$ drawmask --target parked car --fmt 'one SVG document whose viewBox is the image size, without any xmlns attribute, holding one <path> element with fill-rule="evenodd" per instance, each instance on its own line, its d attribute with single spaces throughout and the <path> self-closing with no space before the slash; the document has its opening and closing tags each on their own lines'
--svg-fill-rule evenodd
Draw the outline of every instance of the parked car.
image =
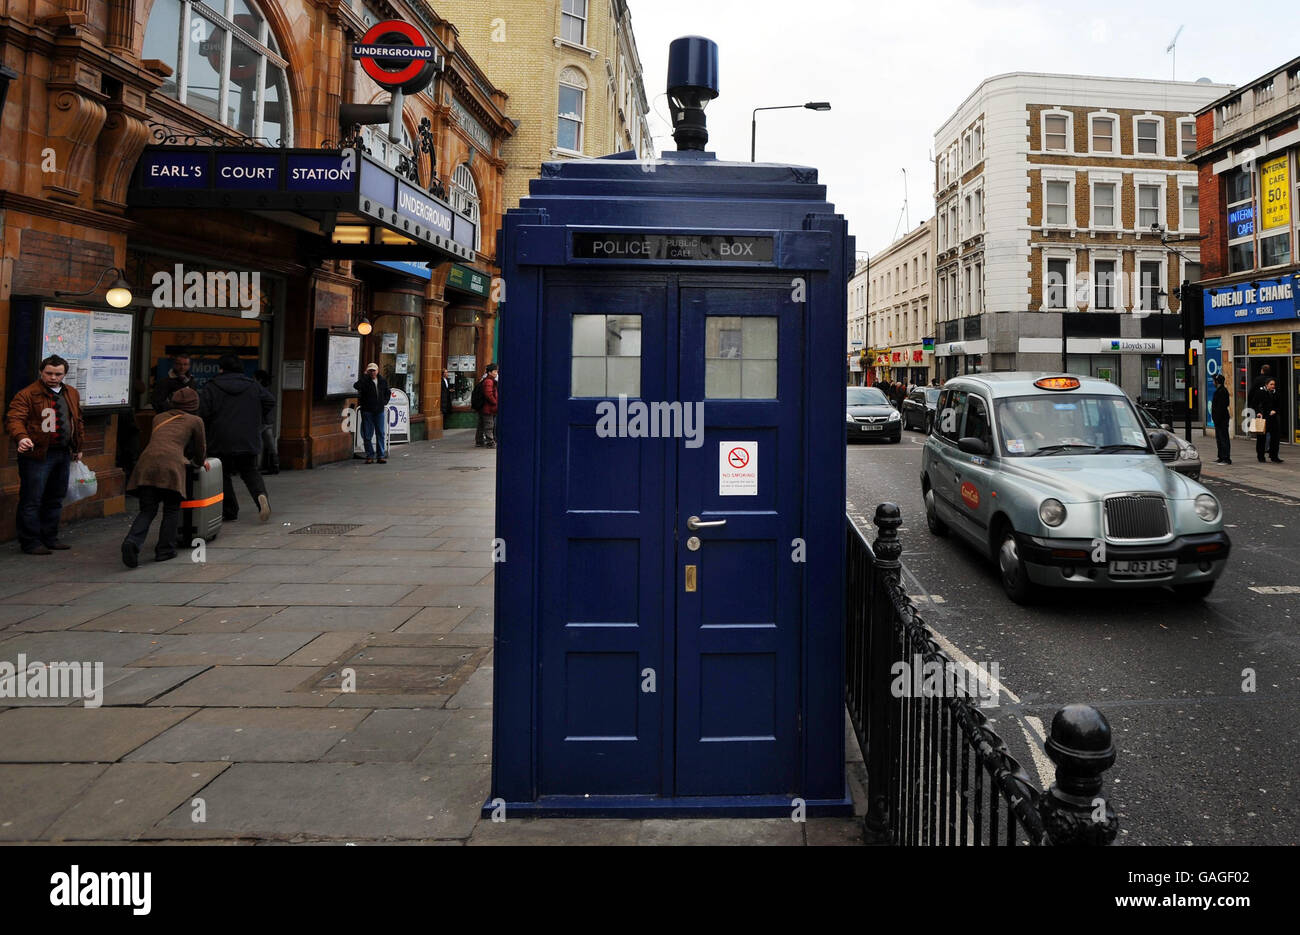
<svg viewBox="0 0 1300 935">
<path fill-rule="evenodd" d="M 900 442 L 902 421 L 899 412 L 894 408 L 881 390 L 875 387 L 850 386 L 846 388 L 846 431 L 848 440 L 861 439 L 885 439 L 894 443 Z"/>
<path fill-rule="evenodd" d="M 1202 463 L 1198 450 L 1189 442 L 1175 433 L 1168 425 L 1160 425 L 1154 416 L 1145 408 L 1138 406 L 1136 410 L 1143 425 L 1149 433 L 1158 431 L 1167 436 L 1167 444 L 1157 450 L 1157 455 L 1166 466 L 1195 480 L 1201 479 Z"/>
<path fill-rule="evenodd" d="M 1050 374 L 998 373 L 955 377 L 941 390 L 936 426 L 924 448 L 920 478 L 928 528 L 935 536 L 954 531 L 997 563 L 1004 591 L 1017 603 L 1030 603 L 1041 588 L 1144 588 L 1169 586 L 1182 597 L 1200 598 L 1209 594 L 1225 566 L 1230 549 L 1218 499 L 1198 482 L 1166 468 L 1156 452 L 1168 445 L 1167 433 L 1157 428 L 1148 433 L 1130 401 L 1116 385 L 1102 379 Z"/>
<path fill-rule="evenodd" d="M 936 387 L 917 387 L 910 392 L 903 402 L 900 412 L 904 428 L 922 430 L 928 434 L 932 428 L 936 406 L 940 390 Z"/>
</svg>

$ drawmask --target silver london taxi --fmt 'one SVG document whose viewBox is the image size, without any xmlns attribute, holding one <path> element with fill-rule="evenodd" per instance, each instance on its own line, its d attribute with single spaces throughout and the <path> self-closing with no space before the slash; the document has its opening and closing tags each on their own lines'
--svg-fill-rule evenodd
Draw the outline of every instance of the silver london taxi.
<svg viewBox="0 0 1300 935">
<path fill-rule="evenodd" d="M 1223 570 L 1230 550 L 1218 500 L 1201 484 L 1165 468 L 1155 449 L 1168 443 L 1161 433 L 1148 434 L 1126 395 L 1108 380 L 1058 374 L 996 373 L 949 379 L 938 400 L 935 424 L 924 448 L 920 477 L 928 527 L 935 536 L 955 531 L 997 562 L 1004 590 L 1017 604 L 1031 601 L 1040 587 L 1121 588 L 1171 586 L 1181 597 L 1206 597 Z"/>
</svg>

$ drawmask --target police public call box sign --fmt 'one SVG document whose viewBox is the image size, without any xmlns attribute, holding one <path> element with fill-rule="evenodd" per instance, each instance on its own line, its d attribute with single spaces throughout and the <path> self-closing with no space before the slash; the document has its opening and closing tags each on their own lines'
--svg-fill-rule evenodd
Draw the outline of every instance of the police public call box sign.
<svg viewBox="0 0 1300 935">
<path fill-rule="evenodd" d="M 774 236 L 646 232 L 590 232 L 578 231 L 573 233 L 571 256 L 577 260 L 604 260 L 620 262 L 686 262 L 771 264 L 775 258 Z"/>
</svg>

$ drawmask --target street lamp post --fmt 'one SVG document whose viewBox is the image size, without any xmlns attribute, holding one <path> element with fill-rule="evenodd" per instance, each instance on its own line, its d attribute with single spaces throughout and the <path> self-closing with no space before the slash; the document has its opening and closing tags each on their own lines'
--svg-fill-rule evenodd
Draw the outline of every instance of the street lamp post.
<svg viewBox="0 0 1300 935">
<path fill-rule="evenodd" d="M 831 110 L 831 103 L 824 102 L 809 102 L 798 105 L 786 105 L 754 108 L 751 117 L 751 162 L 756 162 L 756 114 L 760 111 L 786 109 L 808 109 L 822 112 Z"/>
</svg>

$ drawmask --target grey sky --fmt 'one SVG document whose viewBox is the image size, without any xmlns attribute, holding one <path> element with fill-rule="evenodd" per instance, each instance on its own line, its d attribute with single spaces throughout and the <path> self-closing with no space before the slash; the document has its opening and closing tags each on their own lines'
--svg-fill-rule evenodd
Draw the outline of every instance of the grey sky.
<svg viewBox="0 0 1300 935">
<path fill-rule="evenodd" d="M 1286 3 L 1253 0 L 1172 2 L 980 2 L 976 0 L 935 0 L 931 2 L 849 2 L 845 0 L 629 0 L 651 108 L 651 126 L 657 152 L 674 148 L 664 91 L 668 43 L 679 35 L 700 34 L 719 43 L 721 96 L 708 106 L 710 148 L 725 160 L 749 159 L 751 108 L 829 99 L 834 109 L 824 114 L 801 109 L 758 114 L 758 160 L 817 166 L 831 200 L 848 219 L 859 248 L 876 252 L 902 233 L 903 169 L 907 170 L 911 225 L 933 214 L 933 168 L 930 159 L 934 132 L 983 78 L 1012 70 L 1169 79 L 1172 61 L 1165 49 L 1181 23 L 1185 27 L 1177 43 L 1177 78 L 1243 84 L 1300 53 L 1300 17 L 1285 13 Z"/>
</svg>

